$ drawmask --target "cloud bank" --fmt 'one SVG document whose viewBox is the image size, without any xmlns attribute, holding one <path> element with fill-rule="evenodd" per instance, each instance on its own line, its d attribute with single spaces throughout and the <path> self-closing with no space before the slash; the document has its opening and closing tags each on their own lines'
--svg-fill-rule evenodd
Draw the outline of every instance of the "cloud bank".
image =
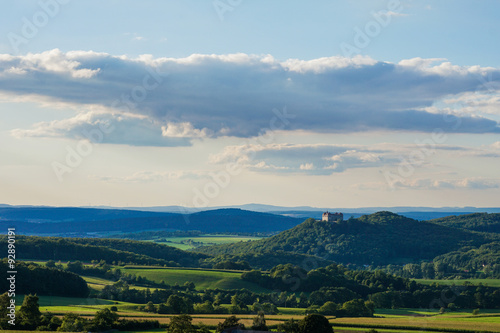
<svg viewBox="0 0 500 333">
<path fill-rule="evenodd" d="M 103 143 L 155 146 L 172 146 L 189 144 L 190 140 L 224 136 L 247 137 L 257 136 L 266 130 L 274 116 L 272 109 L 286 107 L 292 118 L 284 130 L 300 130 L 321 133 L 347 133 L 378 130 L 431 132 L 438 128 L 447 132 L 464 133 L 499 133 L 500 129 L 495 117 L 499 94 L 500 70 L 494 68 L 456 66 L 442 59 L 408 59 L 395 64 L 358 56 L 352 58 L 332 57 L 309 60 L 290 59 L 282 62 L 269 55 L 230 54 L 226 55 L 205 55 L 195 54 L 185 58 L 155 58 L 145 55 L 135 59 L 90 51 L 75 51 L 64 53 L 56 49 L 47 52 L 17 56 L 0 55 L 0 92 L 16 97 L 27 95 L 46 103 L 48 99 L 58 103 L 69 103 L 75 106 L 77 113 L 66 120 L 34 124 L 31 129 L 17 129 L 12 133 L 18 136 L 83 138 L 82 129 L 90 130 L 102 122 L 112 123 L 117 131 L 105 136 Z M 440 108 L 434 105 L 438 101 L 468 98 L 472 94 L 481 94 L 481 108 L 488 111 L 483 113 L 468 112 L 455 112 L 454 108 Z M 88 111 L 91 105 L 103 107 L 100 112 Z M 313 169 L 316 165 L 303 164 L 302 169 Z"/>
</svg>

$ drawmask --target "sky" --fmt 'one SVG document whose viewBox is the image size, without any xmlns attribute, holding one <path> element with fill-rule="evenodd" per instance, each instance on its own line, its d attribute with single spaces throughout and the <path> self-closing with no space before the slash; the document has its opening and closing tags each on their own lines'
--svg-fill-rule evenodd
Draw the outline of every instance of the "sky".
<svg viewBox="0 0 500 333">
<path fill-rule="evenodd" d="M 19 0 L 0 3 L 0 203 L 18 205 L 141 207 L 177 205 L 197 208 L 255 203 L 285 206 L 343 207 L 402 206 L 497 207 L 500 193 L 500 64 L 499 23 L 500 0 L 471 1 L 319 0 L 313 2 L 286 0 L 170 0 L 131 1 L 127 0 Z"/>
</svg>

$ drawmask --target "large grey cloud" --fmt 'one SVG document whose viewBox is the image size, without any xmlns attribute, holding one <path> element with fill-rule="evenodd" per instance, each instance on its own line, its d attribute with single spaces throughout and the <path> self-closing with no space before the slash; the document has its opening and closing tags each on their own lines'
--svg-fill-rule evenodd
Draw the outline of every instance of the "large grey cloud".
<svg viewBox="0 0 500 333">
<path fill-rule="evenodd" d="M 143 56 L 136 59 L 100 53 L 79 51 L 64 53 L 57 50 L 20 56 L 0 55 L 0 91 L 13 95 L 33 95 L 82 106 L 82 114 L 86 105 L 101 105 L 111 110 L 102 116 L 106 121 L 120 116 L 122 121 L 115 121 L 119 133 L 149 128 L 156 133 L 147 139 L 125 140 L 121 143 L 140 145 L 186 145 L 186 139 L 207 137 L 228 136 L 248 137 L 257 135 L 270 126 L 274 108 L 287 107 L 288 112 L 294 116 L 287 125 L 286 130 L 304 130 L 323 133 L 375 130 L 416 131 L 430 132 L 438 128 L 448 132 L 471 133 L 496 133 L 500 131 L 498 123 L 494 119 L 483 116 L 449 116 L 438 110 L 427 112 L 435 101 L 454 95 L 487 90 L 486 82 L 499 84 L 500 69 L 455 66 L 447 62 L 417 58 L 403 61 L 397 64 L 377 61 L 364 57 L 351 58 L 333 57 L 306 61 L 296 60 L 279 61 L 269 56 L 255 56 L 243 54 L 223 55 L 195 55 L 180 59 Z M 32 129 L 18 129 L 15 135 L 80 137 L 79 128 L 86 126 L 72 118 L 65 122 L 36 124 Z M 122 136 L 113 133 L 105 141 L 119 144 Z M 99 122 L 95 113 L 90 117 L 95 124 Z M 149 121 L 146 127 L 144 118 Z"/>
</svg>

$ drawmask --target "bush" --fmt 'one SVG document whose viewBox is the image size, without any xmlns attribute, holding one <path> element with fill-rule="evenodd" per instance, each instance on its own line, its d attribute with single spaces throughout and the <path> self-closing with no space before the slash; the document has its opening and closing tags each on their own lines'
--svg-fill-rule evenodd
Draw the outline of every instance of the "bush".
<svg viewBox="0 0 500 333">
<path fill-rule="evenodd" d="M 311 332 L 318 333 L 334 333 L 333 329 L 329 322 L 323 315 L 317 314 L 311 314 L 306 316 L 303 320 L 299 322 L 300 332 L 307 333 Z"/>
</svg>

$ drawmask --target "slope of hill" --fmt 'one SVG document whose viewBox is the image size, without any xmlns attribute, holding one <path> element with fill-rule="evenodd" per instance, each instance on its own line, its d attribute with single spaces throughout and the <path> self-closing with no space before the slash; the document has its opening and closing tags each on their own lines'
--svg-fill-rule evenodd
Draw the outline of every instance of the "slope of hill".
<svg viewBox="0 0 500 333">
<path fill-rule="evenodd" d="M 457 270 L 467 270 L 471 271 L 488 269 L 489 270 L 493 270 L 496 276 L 500 276 L 500 242 L 491 242 L 493 243 L 484 244 L 477 248 L 465 247 L 456 251 L 453 251 L 439 256 L 434 259 L 435 261 L 444 263 Z"/>
<path fill-rule="evenodd" d="M 269 238 L 251 242 L 198 248 L 197 251 L 213 255 L 226 254 L 238 254 L 254 252 L 265 252 L 286 251 L 312 255 L 325 259 L 343 263 L 369 264 L 384 265 L 394 263 L 403 263 L 426 259 L 431 259 L 439 255 L 458 249 L 463 246 L 468 245 L 477 246 L 490 241 L 485 235 L 459 230 L 425 222 L 421 222 L 388 212 L 380 212 L 363 216 L 357 219 L 351 219 L 338 223 L 327 223 L 310 219 L 291 229 Z"/>
<path fill-rule="evenodd" d="M 494 213 L 490 214 L 486 213 L 475 213 L 473 214 L 464 215 L 456 216 L 450 216 L 432 220 L 428 221 L 439 225 L 450 227 L 483 232 L 489 232 L 500 233 L 500 213 Z"/>
<path fill-rule="evenodd" d="M 15 293 L 20 294 L 29 294 L 31 293 L 41 295 L 61 296 L 72 297 L 87 297 L 89 293 L 87 283 L 79 276 L 73 273 L 53 268 L 49 268 L 30 263 L 16 262 L 17 279 L 15 281 Z M 9 281 L 5 278 L 0 280 L 0 289 L 2 293 L 7 290 L 11 289 Z M 6 258 L 0 261 L 0 270 L 4 272 L 10 271 L 9 265 Z"/>
<path fill-rule="evenodd" d="M 27 234 L 56 234 L 110 232 L 133 232 L 147 230 L 197 230 L 208 233 L 213 232 L 271 232 L 282 231 L 293 227 L 300 223 L 301 219 L 272 214 L 247 211 L 239 209 L 217 209 L 219 210 L 206 211 L 187 215 L 168 213 L 144 213 L 157 215 L 150 216 L 104 219 L 99 219 L 94 215 L 93 220 L 56 222 L 52 219 L 50 223 L 36 223 L 28 221 L 0 221 L 0 225 L 15 227 L 18 233 Z M 44 219 L 50 217 L 43 215 L 39 216 Z M 14 217 L 14 214 L 0 216 Z"/>
<path fill-rule="evenodd" d="M 187 252 L 180 250 L 176 248 L 150 242 L 142 242 L 126 240 L 108 239 L 90 239 L 26 236 L 16 236 L 16 249 L 22 259 L 39 260 L 81 260 L 79 261 L 104 260 L 109 264 L 114 261 L 119 262 L 139 264 L 196 267 L 199 265 L 199 261 L 208 258 L 209 256 L 202 254 Z M 7 237 L 0 235 L 0 248 L 7 248 Z"/>
<path fill-rule="evenodd" d="M 212 267 L 216 264 L 228 261 L 233 262 L 243 261 L 248 263 L 253 268 L 267 270 L 284 263 L 290 264 L 309 269 L 315 269 L 313 268 L 324 267 L 333 264 L 333 261 L 327 260 L 309 255 L 289 252 L 281 251 L 275 251 L 271 252 L 259 252 L 241 253 L 233 255 L 225 254 L 221 254 L 216 257 L 205 259 L 203 265 L 205 267 Z"/>
<path fill-rule="evenodd" d="M 172 215 L 167 213 L 137 211 L 118 209 L 77 208 L 75 207 L 0 207 L 0 220 L 5 220 L 42 223 L 47 222 L 64 222 L 87 221 L 98 221 L 116 219 Z"/>
</svg>

